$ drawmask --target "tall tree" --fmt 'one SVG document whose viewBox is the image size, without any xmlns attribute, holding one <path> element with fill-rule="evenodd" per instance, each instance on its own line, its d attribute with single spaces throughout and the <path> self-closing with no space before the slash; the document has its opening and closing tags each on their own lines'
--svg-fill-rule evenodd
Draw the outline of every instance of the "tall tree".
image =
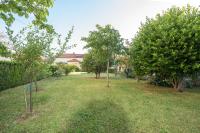
<svg viewBox="0 0 200 133">
<path fill-rule="evenodd" d="M 48 30 L 52 30 L 53 28 L 53 27 L 47 24 L 47 17 L 49 14 L 48 9 L 53 6 L 54 2 L 54 0 L 1 0 L 0 3 L 0 18 L 9 26 L 13 23 L 15 19 L 15 15 L 22 16 L 26 18 L 28 18 L 32 13 L 34 17 L 34 18 L 32 22 L 33 24 L 38 26 L 41 28 L 47 28 Z"/>
<path fill-rule="evenodd" d="M 123 47 L 123 40 L 120 35 L 119 31 L 115 29 L 110 25 L 103 26 L 97 25 L 96 24 L 96 29 L 98 29 L 94 31 L 90 31 L 90 33 L 88 37 L 84 37 L 81 39 L 87 43 L 86 48 L 89 48 L 94 49 L 99 52 L 102 56 L 104 55 L 106 56 L 107 64 L 107 87 L 109 87 L 109 70 L 110 64 L 109 64 L 111 60 L 115 55 L 120 53 Z"/>
<path fill-rule="evenodd" d="M 184 77 L 191 75 L 196 72 L 200 70 L 200 27 L 199 29 L 200 21 L 200 12 L 197 8 L 189 6 L 181 8 L 177 7 L 173 7 L 169 9 L 162 14 L 158 14 L 154 19 L 147 18 L 146 23 L 141 25 L 140 29 L 133 41 L 131 50 L 131 54 L 132 62 L 134 66 L 134 69 L 138 75 L 150 75 L 154 74 L 161 78 L 170 80 L 173 85 L 178 91 L 182 91 L 182 82 Z"/>
</svg>

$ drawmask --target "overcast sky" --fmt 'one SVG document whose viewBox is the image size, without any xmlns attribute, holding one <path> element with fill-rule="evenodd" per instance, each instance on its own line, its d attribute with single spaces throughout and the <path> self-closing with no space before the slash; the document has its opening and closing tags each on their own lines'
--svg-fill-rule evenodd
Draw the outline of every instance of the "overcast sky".
<svg viewBox="0 0 200 133">
<path fill-rule="evenodd" d="M 68 52 L 83 53 L 87 51 L 82 49 L 85 43 L 80 40 L 82 36 L 87 36 L 89 31 L 94 30 L 96 24 L 104 25 L 109 24 L 113 25 L 119 31 L 123 38 L 131 40 L 135 34 L 138 30 L 140 23 L 145 21 L 146 16 L 150 17 L 154 17 L 157 13 L 161 13 L 162 11 L 167 9 L 174 5 L 179 6 L 183 6 L 188 4 L 198 7 L 200 4 L 200 0 L 56 0 L 53 8 L 50 9 L 50 14 L 48 18 L 48 23 L 53 25 L 57 32 L 61 33 L 62 35 L 66 35 L 67 31 L 74 25 L 75 29 L 70 42 L 71 43 L 79 45 L 75 48 L 67 51 Z M 22 27 L 29 23 L 30 20 L 26 20 L 22 18 L 17 17 L 16 21 L 13 25 L 13 30 L 17 30 Z M 4 28 L 4 23 L 0 21 L 1 29 L 2 31 L 2 24 Z"/>
</svg>

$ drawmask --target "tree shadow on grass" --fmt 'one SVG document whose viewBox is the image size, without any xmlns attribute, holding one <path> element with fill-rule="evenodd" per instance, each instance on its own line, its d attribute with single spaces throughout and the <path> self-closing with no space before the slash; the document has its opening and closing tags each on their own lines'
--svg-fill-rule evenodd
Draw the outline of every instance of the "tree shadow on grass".
<svg viewBox="0 0 200 133">
<path fill-rule="evenodd" d="M 75 114 L 71 120 L 69 121 L 68 125 L 64 131 L 63 129 L 63 132 L 70 133 L 116 133 L 131 133 L 130 124 L 126 115 L 122 107 L 121 107 L 114 103 L 109 100 L 103 100 L 101 101 L 93 101 L 88 104 L 85 108 L 76 113 Z"/>
</svg>

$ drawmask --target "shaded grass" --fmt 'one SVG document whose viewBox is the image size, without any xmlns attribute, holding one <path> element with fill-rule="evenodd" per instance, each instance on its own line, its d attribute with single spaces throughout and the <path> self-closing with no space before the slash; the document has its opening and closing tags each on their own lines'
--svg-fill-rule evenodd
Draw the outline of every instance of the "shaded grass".
<svg viewBox="0 0 200 133">
<path fill-rule="evenodd" d="M 111 81 L 111 88 L 106 88 L 106 79 L 97 79 L 91 78 L 92 74 L 84 74 L 82 75 L 68 76 L 55 79 L 53 78 L 43 80 L 39 82 L 39 87 L 43 89 L 37 93 L 33 93 L 34 104 L 33 105 L 34 110 L 33 115 L 23 118 L 25 111 L 24 96 L 23 91 L 24 87 L 21 86 L 0 92 L 0 132 L 12 133 L 15 132 L 19 133 L 26 132 L 35 133 L 42 132 L 46 133 L 65 132 L 118 132 L 155 133 L 165 132 L 174 133 L 190 133 L 188 132 L 196 133 L 200 133 L 200 90 L 196 89 L 188 90 L 183 93 L 179 93 L 167 88 L 162 88 L 150 85 L 143 82 L 138 83 L 134 80 L 119 78 L 113 78 Z"/>
<path fill-rule="evenodd" d="M 70 120 L 68 125 L 64 131 L 61 132 L 73 133 L 77 132 L 82 133 L 86 133 L 84 132 L 91 133 L 99 132 L 114 133 L 127 133 L 131 132 L 129 128 L 131 127 L 131 126 L 128 121 L 128 119 L 125 112 L 124 113 L 123 108 L 109 100 L 108 100 L 104 99 L 106 100 L 96 101 L 97 100 L 92 101 L 83 109 L 82 109 L 75 113 L 71 120 Z"/>
</svg>

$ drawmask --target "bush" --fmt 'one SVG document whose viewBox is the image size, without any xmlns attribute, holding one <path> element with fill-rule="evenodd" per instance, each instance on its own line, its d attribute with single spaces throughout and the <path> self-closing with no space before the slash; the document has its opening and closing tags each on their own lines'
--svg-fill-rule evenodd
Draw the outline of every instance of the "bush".
<svg viewBox="0 0 200 133">
<path fill-rule="evenodd" d="M 109 68 L 109 73 L 115 73 L 116 71 L 116 69 L 114 68 Z"/>
<path fill-rule="evenodd" d="M 135 78 L 135 76 L 134 72 L 131 68 L 128 68 L 124 69 L 124 72 L 127 78 Z"/>
<path fill-rule="evenodd" d="M 66 65 L 66 67 L 67 65 L 70 70 L 70 72 L 80 72 L 80 68 L 74 65 L 68 65 L 70 64 Z"/>
<path fill-rule="evenodd" d="M 150 83 L 154 85 L 156 85 L 166 87 L 172 87 L 172 85 L 170 81 L 166 79 L 163 79 L 157 76 L 152 76 L 151 79 Z"/>
<path fill-rule="evenodd" d="M 13 87 L 24 84 L 28 82 L 29 81 L 25 80 L 24 75 L 24 67 L 20 64 L 15 62 L 1 61 L 0 62 L 0 91 L 5 89 Z"/>
<path fill-rule="evenodd" d="M 40 80 L 48 77 L 51 76 L 51 72 L 49 70 L 49 65 L 45 64 L 45 66 L 44 64 L 40 70 L 39 74 L 37 76 L 37 80 Z"/>
<path fill-rule="evenodd" d="M 58 77 L 62 75 L 62 70 L 63 70 L 60 66 L 56 65 L 52 65 L 49 67 L 50 73 L 51 71 L 51 76 L 56 77 Z"/>
<path fill-rule="evenodd" d="M 68 75 L 71 71 L 71 69 L 67 64 L 64 68 L 65 75 Z"/>
<path fill-rule="evenodd" d="M 14 87 L 25 84 L 29 82 L 28 79 L 27 75 L 25 75 L 25 69 L 23 65 L 19 63 L 7 61 L 0 61 L 0 91 L 5 89 Z M 37 80 L 40 80 L 48 77 L 49 75 L 48 67 L 46 66 L 45 66 L 41 68 L 39 74 L 37 76 Z"/>
</svg>

